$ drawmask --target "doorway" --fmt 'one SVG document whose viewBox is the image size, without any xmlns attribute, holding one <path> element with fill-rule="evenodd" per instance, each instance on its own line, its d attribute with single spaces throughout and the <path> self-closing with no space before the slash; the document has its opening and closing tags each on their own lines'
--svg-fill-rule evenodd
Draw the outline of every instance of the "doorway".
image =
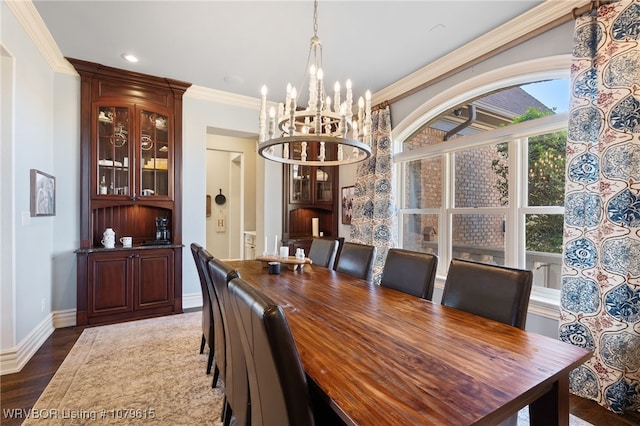
<svg viewBox="0 0 640 426">
<path fill-rule="evenodd" d="M 241 152 L 207 149 L 207 181 L 206 190 L 207 196 L 206 245 L 207 249 L 214 257 L 224 259 L 242 259 L 243 239 L 244 205 L 244 154 Z"/>
</svg>

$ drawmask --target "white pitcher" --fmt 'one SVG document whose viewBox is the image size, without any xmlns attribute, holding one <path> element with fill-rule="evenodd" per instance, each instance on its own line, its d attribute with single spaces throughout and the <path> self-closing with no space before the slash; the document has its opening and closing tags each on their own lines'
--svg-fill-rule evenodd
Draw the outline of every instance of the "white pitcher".
<svg viewBox="0 0 640 426">
<path fill-rule="evenodd" d="M 103 238 L 101 242 L 105 248 L 114 248 L 115 246 L 115 233 L 112 228 L 108 228 L 104 231 L 103 236 Z"/>
</svg>

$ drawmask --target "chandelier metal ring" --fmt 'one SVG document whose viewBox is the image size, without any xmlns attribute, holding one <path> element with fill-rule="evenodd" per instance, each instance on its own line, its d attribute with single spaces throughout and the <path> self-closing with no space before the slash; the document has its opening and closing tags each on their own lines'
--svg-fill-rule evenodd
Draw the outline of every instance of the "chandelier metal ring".
<svg viewBox="0 0 640 426">
<path fill-rule="evenodd" d="M 268 140 L 259 144 L 258 151 L 259 155 L 270 160 L 293 165 L 326 166 L 333 166 L 350 164 L 362 161 L 368 159 L 371 155 L 371 150 L 368 145 L 356 140 L 331 136 L 314 136 L 311 138 L 307 135 L 301 135 L 299 136 L 287 136 Z M 351 155 L 346 157 L 341 160 L 300 160 L 293 158 L 283 158 L 282 155 L 274 153 L 271 149 L 279 145 L 288 144 L 290 145 L 296 143 L 309 142 L 310 138 L 311 140 L 328 144 L 340 144 L 347 148 L 359 150 L 357 156 Z"/>
</svg>

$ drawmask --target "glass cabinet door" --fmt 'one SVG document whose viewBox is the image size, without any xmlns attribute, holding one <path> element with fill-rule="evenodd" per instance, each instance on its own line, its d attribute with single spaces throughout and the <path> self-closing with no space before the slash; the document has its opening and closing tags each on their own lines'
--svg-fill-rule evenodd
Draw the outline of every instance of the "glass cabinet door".
<svg viewBox="0 0 640 426">
<path fill-rule="evenodd" d="M 316 172 L 316 201 L 321 202 L 332 202 L 332 167 L 328 166 L 329 167 L 317 167 Z"/>
<path fill-rule="evenodd" d="M 291 180 L 290 184 L 291 190 L 291 202 L 311 202 L 311 176 L 312 168 L 309 166 L 291 165 Z"/>
<path fill-rule="evenodd" d="M 169 174 L 171 154 L 170 149 L 168 128 L 169 124 L 167 115 L 164 115 L 142 109 L 140 112 L 140 137 L 139 152 L 140 164 L 139 191 L 138 195 L 143 197 L 154 196 L 169 196 Z"/>
<path fill-rule="evenodd" d="M 97 167 L 96 194 L 101 195 L 128 195 L 130 190 L 129 158 L 130 142 L 129 107 L 99 106 L 98 111 Z"/>
</svg>

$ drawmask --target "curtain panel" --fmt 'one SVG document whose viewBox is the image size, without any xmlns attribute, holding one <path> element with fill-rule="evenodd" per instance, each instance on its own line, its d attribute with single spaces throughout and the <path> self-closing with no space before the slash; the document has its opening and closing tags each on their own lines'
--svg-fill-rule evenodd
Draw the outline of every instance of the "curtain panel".
<svg viewBox="0 0 640 426">
<path fill-rule="evenodd" d="M 631 0 L 622 1 L 599 7 L 596 15 L 576 18 L 571 76 L 571 103 L 568 127 L 564 243 L 559 336 L 561 340 L 593 351 L 593 357 L 570 374 L 571 393 L 590 399 L 615 412 L 640 409 L 640 53 L 640 2 Z"/>
<path fill-rule="evenodd" d="M 360 163 L 357 169 L 353 200 L 353 208 L 350 237 L 352 242 L 377 246 L 377 251 L 373 269 L 372 282 L 379 284 L 388 249 L 396 246 L 397 236 L 397 213 L 392 189 L 393 175 L 391 132 L 391 117 L 389 107 L 387 106 L 372 112 L 372 154 L 370 158 Z"/>
</svg>

